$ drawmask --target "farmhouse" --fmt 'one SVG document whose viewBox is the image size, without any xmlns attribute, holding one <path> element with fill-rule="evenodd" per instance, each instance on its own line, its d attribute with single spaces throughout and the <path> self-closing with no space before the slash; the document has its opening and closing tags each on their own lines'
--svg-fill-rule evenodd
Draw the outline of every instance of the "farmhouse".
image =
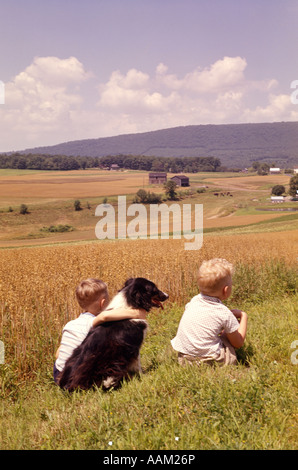
<svg viewBox="0 0 298 470">
<path fill-rule="evenodd" d="M 110 170 L 116 171 L 120 169 L 119 165 L 117 164 L 112 164 L 110 168 Z"/>
<path fill-rule="evenodd" d="M 281 169 L 279 168 L 270 168 L 270 174 L 279 174 L 281 173 Z"/>
<path fill-rule="evenodd" d="M 274 203 L 279 203 L 284 202 L 284 196 L 271 196 L 271 202 Z"/>
<path fill-rule="evenodd" d="M 167 173 L 161 172 L 152 172 L 150 173 L 149 174 L 149 184 L 162 184 L 167 182 Z"/>
<path fill-rule="evenodd" d="M 183 175 L 176 175 L 170 179 L 175 182 L 178 186 L 184 187 L 189 186 L 189 178 L 187 176 Z"/>
<path fill-rule="evenodd" d="M 294 169 L 294 174 L 298 174 L 298 168 L 296 169 Z"/>
</svg>

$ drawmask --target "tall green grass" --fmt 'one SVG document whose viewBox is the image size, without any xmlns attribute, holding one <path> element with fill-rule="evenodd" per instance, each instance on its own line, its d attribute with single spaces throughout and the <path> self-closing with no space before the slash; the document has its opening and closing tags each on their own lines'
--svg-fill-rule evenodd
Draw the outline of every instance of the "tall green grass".
<svg viewBox="0 0 298 470">
<path fill-rule="evenodd" d="M 148 450 L 243 449 L 297 449 L 297 365 L 291 361 L 291 345 L 297 338 L 297 272 L 281 261 L 260 266 L 249 266 L 244 263 L 237 266 L 233 297 L 228 301 L 228 306 L 246 309 L 248 316 L 248 332 L 244 347 L 237 351 L 240 364 L 225 368 L 204 366 L 197 368 L 192 366 L 182 367 L 178 366 L 176 353 L 171 349 L 170 340 L 175 336 L 184 306 L 176 304 L 168 304 L 164 312 L 154 311 L 149 314 L 150 329 L 141 351 L 144 375 L 124 384 L 120 390 L 107 392 L 97 389 L 69 394 L 56 387 L 52 380 L 52 357 L 44 357 L 42 353 L 46 332 L 40 342 L 36 344 L 38 360 L 30 380 L 19 376 L 12 363 L 0 365 L 0 449 L 52 449 Z M 196 295 L 196 286 L 189 286 L 189 295 Z"/>
</svg>

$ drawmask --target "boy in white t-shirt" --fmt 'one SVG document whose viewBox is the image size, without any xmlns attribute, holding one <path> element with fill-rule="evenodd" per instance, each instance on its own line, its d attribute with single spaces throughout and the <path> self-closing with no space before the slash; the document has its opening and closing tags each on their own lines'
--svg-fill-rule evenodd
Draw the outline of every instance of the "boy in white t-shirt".
<svg viewBox="0 0 298 470">
<path fill-rule="evenodd" d="M 244 344 L 247 328 L 247 313 L 237 309 L 228 309 L 222 302 L 230 297 L 232 290 L 232 283 L 233 265 L 224 259 L 217 258 L 202 262 L 198 274 L 198 284 L 200 291 L 186 306 L 184 313 L 180 321 L 176 336 L 171 342 L 172 346 L 178 353 L 178 362 L 182 365 L 186 363 L 199 363 L 203 362 L 212 363 L 217 362 L 221 364 L 235 364 L 237 360 L 234 348 L 239 348 Z"/>
<path fill-rule="evenodd" d="M 62 333 L 61 343 L 56 353 L 56 359 L 53 374 L 55 383 L 58 383 L 59 374 L 63 369 L 67 360 L 71 355 L 75 348 L 80 345 L 87 335 L 90 329 L 95 326 L 107 321 L 114 321 L 132 318 L 146 318 L 147 311 L 129 308 L 121 308 L 108 311 L 104 311 L 107 307 L 109 303 L 109 297 L 107 285 L 103 281 L 93 278 L 89 278 L 81 282 L 76 289 L 76 297 L 79 304 L 83 311 L 77 318 L 68 322 L 64 327 Z"/>
</svg>

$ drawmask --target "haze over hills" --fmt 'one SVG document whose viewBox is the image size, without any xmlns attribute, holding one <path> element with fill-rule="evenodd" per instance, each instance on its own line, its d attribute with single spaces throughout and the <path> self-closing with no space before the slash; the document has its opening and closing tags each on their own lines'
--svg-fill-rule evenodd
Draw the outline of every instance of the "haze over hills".
<svg viewBox="0 0 298 470">
<path fill-rule="evenodd" d="M 221 165 L 231 168 L 243 168 L 251 166 L 252 162 L 257 160 L 263 162 L 272 163 L 281 168 L 298 168 L 298 122 L 280 122 L 277 123 L 235 124 L 219 125 L 203 125 L 180 127 L 142 133 L 121 135 L 113 137 L 80 140 L 63 143 L 56 145 L 23 150 L 19 153 L 77 156 L 88 156 L 95 157 L 124 154 L 154 156 L 158 157 L 213 156 L 221 159 Z"/>
</svg>

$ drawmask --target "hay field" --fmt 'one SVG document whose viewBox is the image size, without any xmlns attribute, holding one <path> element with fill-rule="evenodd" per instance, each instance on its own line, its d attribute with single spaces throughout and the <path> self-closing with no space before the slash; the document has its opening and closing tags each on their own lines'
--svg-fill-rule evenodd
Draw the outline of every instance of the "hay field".
<svg viewBox="0 0 298 470">
<path fill-rule="evenodd" d="M 29 172 L 2 170 L 0 174 L 0 247 L 37 245 L 49 243 L 70 242 L 84 240 L 95 240 L 95 228 L 97 221 L 94 209 L 107 197 L 109 203 L 113 204 L 117 214 L 117 195 L 126 195 L 129 204 L 140 187 L 152 192 L 164 193 L 163 186 L 148 185 L 148 172 L 114 172 L 91 169 L 59 172 Z M 204 229 L 212 229 L 247 225 L 277 218 L 281 213 L 255 211 L 260 207 L 267 204 L 270 193 L 270 185 L 289 182 L 289 177 L 282 175 L 254 176 L 212 173 L 202 173 L 200 174 L 187 174 L 190 178 L 190 187 L 180 189 L 189 193 L 178 201 L 179 204 L 203 204 L 204 218 Z M 47 234 L 39 232 L 44 226 L 67 224 L 75 228 L 72 233 Z M 213 193 L 219 190 L 232 192 L 233 197 L 215 197 Z M 29 206 L 29 213 L 25 216 L 19 214 L 19 206 L 24 203 Z M 73 203 L 76 198 L 81 201 L 83 210 L 79 212 L 74 211 Z M 198 194 L 196 190 L 202 185 L 207 187 L 205 193 Z"/>
<path fill-rule="evenodd" d="M 207 179 L 215 185 L 219 185 L 224 188 L 229 188 L 233 190 L 243 190 L 247 191 L 256 190 L 264 190 L 269 186 L 273 186 L 278 184 L 287 186 L 289 183 L 289 176 L 283 174 L 270 175 L 259 176 L 261 175 L 246 176 L 230 177 L 224 180 L 221 178 L 212 177 Z"/>
<path fill-rule="evenodd" d="M 28 174 L 11 176 L 10 174 L 6 176 L 2 174 L 0 177 L 0 201 L 1 205 L 16 199 L 22 200 L 38 198 L 39 199 L 66 199 L 107 196 L 119 194 L 129 194 L 134 193 L 144 184 L 148 184 L 148 173 L 134 172 L 121 172 L 101 171 L 93 169 L 94 170 L 78 170 L 59 172 L 41 172 L 34 174 Z"/>
<path fill-rule="evenodd" d="M 195 251 L 184 251 L 184 240 L 142 240 L 112 241 L 74 245 L 28 248 L 0 251 L 0 330 L 5 342 L 9 361 L 16 362 L 19 373 L 29 374 L 39 367 L 43 357 L 51 362 L 61 329 L 64 324 L 79 313 L 74 297 L 74 289 L 81 279 L 89 277 L 97 277 L 107 282 L 111 296 L 115 294 L 128 277 L 142 276 L 149 278 L 158 284 L 160 288 L 170 294 L 170 303 L 184 304 L 197 290 L 196 281 L 196 272 L 201 260 L 216 257 L 223 257 L 238 265 L 259 267 L 281 261 L 290 269 L 298 265 L 294 250 L 298 242 L 298 232 L 287 232 L 213 237 L 205 237 L 202 249 Z M 267 279 L 266 286 L 271 282 Z"/>
<path fill-rule="evenodd" d="M 291 345 L 297 338 L 297 253 L 298 231 L 234 235 L 206 236 L 201 251 L 184 251 L 184 240 L 125 240 L 0 250 L 0 336 L 5 348 L 5 363 L 0 365 L 0 448 L 14 450 L 41 449 L 55 450 L 74 449 L 115 451 L 120 450 L 252 450 L 297 449 L 297 410 L 295 406 L 297 367 L 291 361 Z M 149 331 L 141 351 L 144 373 L 141 378 L 124 384 L 122 390 L 105 393 L 100 389 L 66 395 L 54 385 L 52 378 L 54 354 L 60 342 L 62 326 L 80 313 L 74 297 L 74 290 L 80 280 L 89 276 L 105 279 L 112 297 L 129 276 L 146 276 L 171 295 L 163 311 L 155 309 L 149 314 Z M 186 302 L 198 292 L 196 277 L 197 268 L 203 259 L 218 256 L 227 258 L 236 265 L 233 294 L 226 305 L 230 308 L 241 308 L 248 313 L 249 325 L 245 346 L 239 352 L 239 364 L 231 368 L 180 368 L 169 341 L 174 337 Z"/>
</svg>

